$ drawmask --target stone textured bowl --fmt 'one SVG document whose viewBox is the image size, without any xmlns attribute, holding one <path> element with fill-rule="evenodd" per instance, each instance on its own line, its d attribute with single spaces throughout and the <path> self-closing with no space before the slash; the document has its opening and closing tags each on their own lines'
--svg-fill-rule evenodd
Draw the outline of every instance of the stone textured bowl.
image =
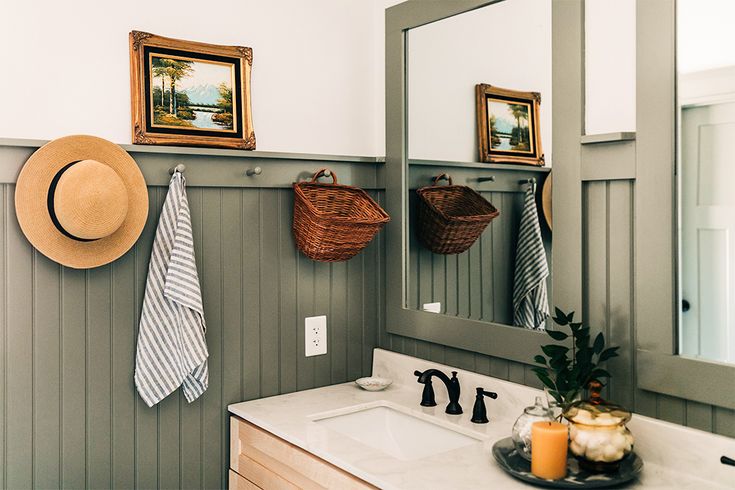
<svg viewBox="0 0 735 490">
<path fill-rule="evenodd" d="M 355 383 L 362 388 L 368 391 L 379 391 L 383 390 L 392 384 L 392 380 L 386 378 L 378 377 L 364 377 L 356 380 Z"/>
</svg>

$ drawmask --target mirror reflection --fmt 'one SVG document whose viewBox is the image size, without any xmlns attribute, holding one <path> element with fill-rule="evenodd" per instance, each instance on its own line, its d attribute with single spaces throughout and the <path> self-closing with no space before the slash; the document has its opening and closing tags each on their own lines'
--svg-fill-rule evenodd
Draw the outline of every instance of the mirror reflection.
<svg viewBox="0 0 735 490">
<path fill-rule="evenodd" d="M 407 81 L 408 189 L 409 215 L 406 308 L 489 322 L 538 329 L 545 328 L 551 296 L 551 181 L 552 139 L 551 0 L 507 0 L 413 29 L 407 33 Z"/>
<path fill-rule="evenodd" d="M 730 187 L 735 180 L 730 144 L 735 140 L 735 51 L 718 47 L 735 45 L 735 35 L 728 21 L 735 16 L 735 4 L 728 0 L 710 0 L 705 10 L 697 0 L 679 0 L 677 4 L 677 88 L 680 130 L 678 163 L 680 264 L 679 271 L 680 297 L 679 347 L 681 355 L 733 363 L 735 359 L 735 242 L 735 194 Z"/>
</svg>

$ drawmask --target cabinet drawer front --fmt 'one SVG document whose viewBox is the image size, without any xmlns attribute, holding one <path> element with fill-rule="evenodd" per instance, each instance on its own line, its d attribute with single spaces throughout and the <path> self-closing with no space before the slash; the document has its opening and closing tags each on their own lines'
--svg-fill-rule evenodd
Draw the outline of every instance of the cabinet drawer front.
<svg viewBox="0 0 735 490">
<path fill-rule="evenodd" d="M 228 486 L 229 490 L 261 490 L 263 488 L 253 483 L 231 469 L 229 472 L 229 479 Z"/>
<path fill-rule="evenodd" d="M 233 416 L 231 420 L 231 468 L 252 482 L 265 488 L 290 489 L 294 488 L 309 489 L 338 489 L 342 490 L 361 489 L 373 489 L 374 487 L 348 473 L 248 422 Z M 267 479 L 268 485 L 264 483 Z"/>
</svg>

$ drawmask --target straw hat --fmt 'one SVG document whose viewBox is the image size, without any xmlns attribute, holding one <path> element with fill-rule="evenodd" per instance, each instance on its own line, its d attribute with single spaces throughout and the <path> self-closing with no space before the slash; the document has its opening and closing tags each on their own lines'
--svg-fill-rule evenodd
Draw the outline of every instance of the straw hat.
<svg viewBox="0 0 735 490">
<path fill-rule="evenodd" d="M 148 214 L 148 196 L 145 181 L 136 163 L 129 154 L 117 145 L 100 138 L 86 135 L 76 135 L 55 139 L 37 150 L 24 165 L 17 180 L 15 195 L 16 213 L 21 229 L 33 246 L 49 258 L 63 265 L 79 269 L 93 268 L 114 261 L 130 249 L 142 232 Z"/>
<path fill-rule="evenodd" d="M 543 215 L 548 226 L 550 231 L 552 228 L 552 175 L 550 172 L 544 183 L 542 191 L 542 207 Z"/>
</svg>

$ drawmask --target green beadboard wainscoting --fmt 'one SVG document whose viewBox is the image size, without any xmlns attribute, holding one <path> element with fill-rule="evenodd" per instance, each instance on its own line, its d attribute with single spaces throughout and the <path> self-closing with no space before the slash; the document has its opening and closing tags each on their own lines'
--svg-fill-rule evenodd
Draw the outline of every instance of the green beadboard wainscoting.
<svg viewBox="0 0 735 490">
<path fill-rule="evenodd" d="M 735 438 L 735 410 L 724 408 L 636 389 L 635 342 L 635 328 L 646 328 L 635 325 L 633 305 L 634 286 L 632 242 L 633 219 L 632 212 L 634 187 L 633 180 L 621 178 L 604 179 L 594 170 L 586 167 L 599 164 L 601 153 L 610 149 L 596 145 L 583 151 L 583 163 L 590 178 L 583 182 L 583 306 L 586 320 L 594 331 L 603 331 L 610 343 L 621 346 L 620 357 L 610 362 L 609 370 L 614 374 L 609 384 L 609 398 L 645 415 Z M 380 347 L 527 385 L 542 387 L 529 365 L 392 334 L 380 330 Z M 634 159 L 635 151 L 620 149 Z M 631 148 L 635 143 L 619 143 Z M 612 172 L 620 172 L 620 167 L 613 167 Z"/>
<path fill-rule="evenodd" d="M 6 180 L 0 186 L 0 488 L 225 488 L 229 453 L 227 404 L 347 381 L 369 373 L 381 319 L 380 248 L 377 240 L 350 262 L 330 264 L 313 262 L 297 252 L 291 236 L 292 192 L 289 187 L 257 187 L 259 182 L 274 186 L 272 173 L 285 180 L 316 170 L 317 162 L 268 160 L 235 154 L 233 161 L 222 162 L 222 155 L 189 155 L 186 173 L 207 328 L 210 380 L 208 392 L 190 405 L 178 391 L 153 408 L 148 408 L 137 395 L 133 381 L 135 345 L 149 257 L 158 214 L 165 198 L 168 163 L 160 161 L 160 149 L 128 149 L 142 167 L 149 185 L 150 211 L 145 230 L 134 248 L 114 263 L 87 271 L 63 268 L 34 250 L 19 229 L 14 210 L 14 185 Z M 326 356 L 304 357 L 304 316 L 328 314 L 329 350 Z M 380 199 L 382 191 L 375 189 L 376 160 L 365 162 L 325 162 L 340 173 L 340 180 L 371 188 L 372 195 Z M 19 166 L 37 144 L 24 148 L 0 145 L 0 161 L 5 169 Z M 228 177 L 228 184 L 250 187 L 199 187 L 200 177 L 209 183 L 225 170 L 241 177 Z M 255 163 L 263 168 L 262 180 L 248 180 L 241 174 Z"/>
<path fill-rule="evenodd" d="M 296 253 L 291 237 L 291 190 L 278 183 L 198 187 L 196 176 L 218 172 L 220 155 L 208 171 L 193 155 L 188 162 L 189 194 L 208 329 L 207 338 L 210 351 L 210 388 L 203 397 L 189 405 L 178 392 L 149 410 L 134 392 L 133 372 L 137 324 L 157 214 L 165 198 L 166 162 L 148 162 L 148 157 L 128 147 L 147 175 L 151 208 L 148 225 L 134 249 L 113 264 L 87 271 L 64 269 L 33 250 L 20 231 L 14 213 L 13 183 L 0 179 L 0 259 L 0 487 L 5 488 L 223 488 L 228 455 L 227 404 L 350 380 L 370 372 L 371 350 L 376 346 L 534 386 L 539 384 L 527 365 L 390 334 L 385 331 L 385 231 L 362 253 L 347 263 L 317 264 Z M 593 168 L 609 149 L 606 145 L 586 145 L 583 158 L 584 311 L 595 330 L 604 329 L 611 341 L 624 347 L 612 367 L 611 397 L 647 415 L 735 437 L 735 411 L 635 389 L 632 250 L 631 246 L 633 181 L 622 174 L 608 179 Z M 324 357 L 304 358 L 303 317 L 324 313 L 329 316 L 329 353 Z M 381 164 L 342 161 L 340 179 L 370 188 L 370 193 L 383 204 Z M 11 145 L 0 148 L 0 161 L 5 169 L 23 162 L 30 150 Z M 273 168 L 297 174 L 311 170 L 315 164 L 276 161 Z M 624 142 L 620 150 L 634 158 L 634 142 Z M 238 156 L 239 166 L 244 169 L 257 161 Z M 266 175 L 268 162 L 257 160 Z"/>
</svg>

